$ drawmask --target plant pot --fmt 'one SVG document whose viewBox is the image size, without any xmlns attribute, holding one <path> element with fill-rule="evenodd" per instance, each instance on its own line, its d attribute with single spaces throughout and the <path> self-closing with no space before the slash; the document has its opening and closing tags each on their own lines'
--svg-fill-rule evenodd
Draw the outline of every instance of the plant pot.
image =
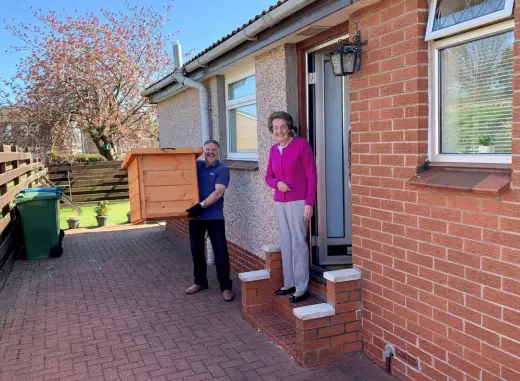
<svg viewBox="0 0 520 381">
<path fill-rule="evenodd" d="M 69 227 L 69 229 L 75 229 L 79 227 L 79 222 L 80 222 L 79 218 L 70 217 L 72 218 L 67 218 L 67 222 Z"/>
<path fill-rule="evenodd" d="M 96 216 L 96 219 L 99 227 L 102 227 L 107 225 L 108 217 L 109 216 Z"/>
<path fill-rule="evenodd" d="M 127 214 L 128 223 L 131 223 L 131 214 L 129 211 Z"/>
<path fill-rule="evenodd" d="M 478 147 L 479 153 L 495 153 L 495 147 L 493 146 L 480 146 Z"/>
</svg>

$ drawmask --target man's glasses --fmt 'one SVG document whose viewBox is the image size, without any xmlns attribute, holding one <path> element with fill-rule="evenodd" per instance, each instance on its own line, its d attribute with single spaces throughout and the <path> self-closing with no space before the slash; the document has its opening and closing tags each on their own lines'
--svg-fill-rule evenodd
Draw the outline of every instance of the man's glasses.
<svg viewBox="0 0 520 381">
<path fill-rule="evenodd" d="M 210 143 L 217 145 L 219 147 L 220 147 L 219 143 L 217 143 L 219 142 L 213 139 L 210 139 L 208 140 L 204 143 L 204 146 L 208 144 L 212 144 Z"/>
</svg>

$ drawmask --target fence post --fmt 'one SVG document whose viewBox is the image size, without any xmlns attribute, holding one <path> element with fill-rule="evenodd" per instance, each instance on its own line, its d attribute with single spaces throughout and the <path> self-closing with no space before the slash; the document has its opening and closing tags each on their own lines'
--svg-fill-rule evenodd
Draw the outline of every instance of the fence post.
<svg viewBox="0 0 520 381">
<path fill-rule="evenodd" d="M 0 185 L 0 195 L 2 196 L 7 193 L 7 183 Z M 0 166 L 0 175 L 6 173 L 6 163 L 1 161 Z M 2 207 L 2 218 L 7 214 L 9 213 L 9 204 L 8 204 Z M 6 152 L 7 150 L 11 151 L 11 147 L 10 146 L 0 145 L 0 152 Z"/>
<path fill-rule="evenodd" d="M 72 188 L 70 178 L 70 172 L 71 171 L 67 170 L 68 183 L 69 187 L 69 196 L 71 201 L 73 201 Z"/>
<path fill-rule="evenodd" d="M 32 163 L 32 157 L 29 158 L 25 160 L 25 164 L 26 166 L 30 166 Z M 27 172 L 27 178 L 29 178 L 33 175 L 34 171 L 32 170 L 31 170 Z M 33 181 L 32 181 L 28 183 L 28 188 L 32 188 L 33 186 Z M 25 147 L 24 152 L 30 153 L 30 152 L 29 148 L 26 148 Z"/>
</svg>

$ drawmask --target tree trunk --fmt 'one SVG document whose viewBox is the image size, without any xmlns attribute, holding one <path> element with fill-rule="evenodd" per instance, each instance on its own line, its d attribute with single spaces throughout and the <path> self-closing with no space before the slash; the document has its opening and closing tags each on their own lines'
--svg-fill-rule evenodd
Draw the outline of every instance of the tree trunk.
<svg viewBox="0 0 520 381">
<path fill-rule="evenodd" d="M 93 136 L 93 134 L 89 133 L 96 147 L 101 155 L 105 157 L 107 161 L 113 161 L 114 159 L 111 150 L 105 151 L 104 147 L 107 143 L 108 144 L 112 147 L 112 143 L 109 138 L 105 135 L 102 135 L 101 138 Z"/>
</svg>

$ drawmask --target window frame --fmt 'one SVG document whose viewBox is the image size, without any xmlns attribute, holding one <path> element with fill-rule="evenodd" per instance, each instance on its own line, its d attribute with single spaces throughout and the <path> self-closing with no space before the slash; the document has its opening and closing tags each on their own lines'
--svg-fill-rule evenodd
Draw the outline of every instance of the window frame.
<svg viewBox="0 0 520 381">
<path fill-rule="evenodd" d="M 513 12 L 514 0 L 505 0 L 504 8 L 503 10 L 484 15 L 452 26 L 435 31 L 433 31 L 433 27 L 437 5 L 440 0 L 431 0 L 430 8 L 427 25 L 425 40 L 426 41 L 447 37 L 456 34 L 462 33 L 469 30 L 504 20 L 513 16 Z"/>
<path fill-rule="evenodd" d="M 256 153 L 245 153 L 231 152 L 231 143 L 230 122 L 229 114 L 230 110 L 236 109 L 243 106 L 256 105 L 256 75 L 255 71 L 250 70 L 233 76 L 225 76 L 225 91 L 226 125 L 226 137 L 227 147 L 226 158 L 231 160 L 258 161 L 258 149 Z M 241 80 L 253 76 L 255 77 L 255 93 L 250 95 L 244 96 L 233 100 L 229 100 L 229 86 Z M 258 125 L 257 126 L 256 132 L 257 146 L 258 148 Z"/>
<path fill-rule="evenodd" d="M 503 22 L 468 32 L 445 39 L 432 42 L 429 43 L 430 59 L 430 103 L 433 107 L 430 107 L 429 146 L 429 159 L 431 162 L 450 163 L 462 163 L 466 164 L 470 163 L 481 164 L 512 164 L 512 154 L 445 154 L 441 153 L 440 128 L 441 128 L 440 119 L 441 72 L 440 67 L 440 50 L 465 43 L 510 31 L 514 31 L 515 24 L 514 20 L 508 20 Z"/>
</svg>

